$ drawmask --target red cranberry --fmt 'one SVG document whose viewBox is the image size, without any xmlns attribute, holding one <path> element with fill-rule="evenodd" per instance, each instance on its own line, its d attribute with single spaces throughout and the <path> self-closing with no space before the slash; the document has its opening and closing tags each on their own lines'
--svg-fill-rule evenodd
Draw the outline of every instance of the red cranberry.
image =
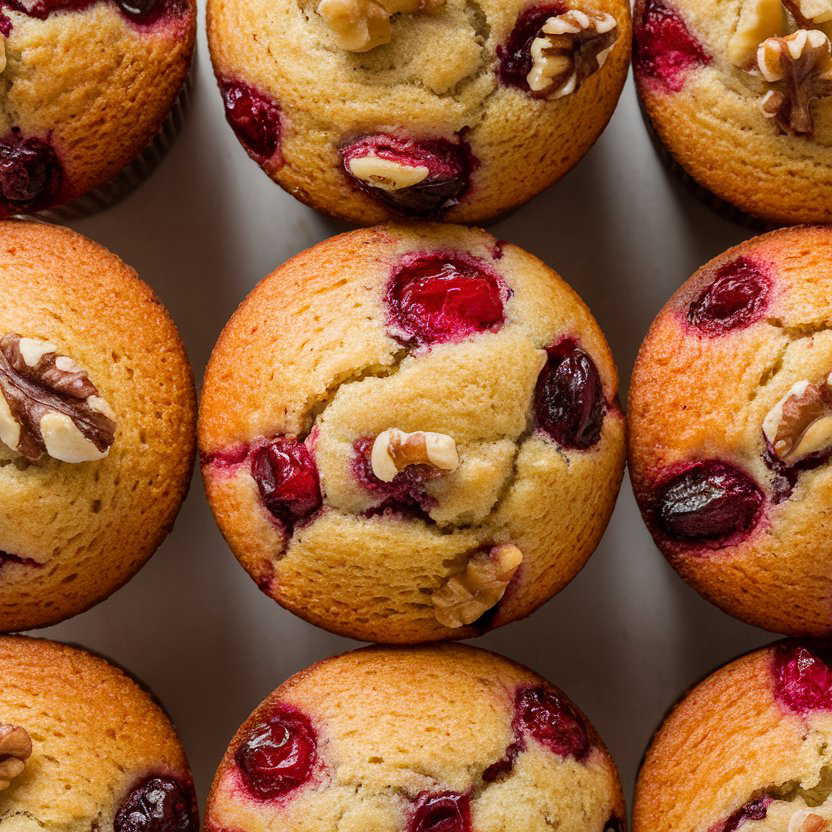
<svg viewBox="0 0 832 832">
<path fill-rule="evenodd" d="M 704 51 L 703 47 L 694 39 L 681 17 L 661 0 L 646 0 L 641 21 L 635 28 L 633 66 L 638 74 L 659 83 L 669 92 L 678 92 L 683 88 L 685 73 L 694 66 L 708 64 L 711 59 Z"/>
<path fill-rule="evenodd" d="M 320 508 L 322 501 L 318 472 L 312 455 L 303 443 L 288 437 L 276 437 L 253 453 L 250 470 L 258 486 L 261 498 L 269 511 L 290 528 Z"/>
<path fill-rule="evenodd" d="M 791 711 L 802 713 L 819 710 L 832 710 L 832 670 L 829 665 L 829 651 L 791 644 L 782 644 L 775 648 L 772 668 L 776 698 Z"/>
<path fill-rule="evenodd" d="M 304 783 L 309 778 L 316 756 L 317 740 L 315 732 L 310 722 L 303 714 L 285 706 L 278 706 L 268 718 L 256 724 L 235 752 L 235 760 L 246 784 L 253 794 L 262 799 L 275 799 L 292 791 Z"/>
<path fill-rule="evenodd" d="M 766 818 L 768 807 L 772 801 L 771 797 L 766 794 L 747 803 L 738 809 L 723 822 L 712 829 L 711 832 L 736 832 L 744 824 L 749 821 L 759 821 Z"/>
<path fill-rule="evenodd" d="M 145 25 L 153 24 L 163 17 L 185 14 L 188 8 L 186 0 L 115 0 L 115 6 L 132 22 Z M 45 20 L 53 12 L 80 11 L 102 0 L 0 0 L 0 8 L 7 8 L 37 19 Z"/>
<path fill-rule="evenodd" d="M 278 151 L 281 134 L 280 111 L 276 101 L 241 81 L 221 80 L 220 86 L 228 122 L 247 151 L 258 162 L 263 163 L 273 158 Z"/>
<path fill-rule="evenodd" d="M 590 356 L 571 339 L 566 339 L 548 350 L 547 362 L 540 374 L 535 391 L 535 411 L 538 425 L 562 446 L 580 450 L 588 449 L 599 442 L 606 408 L 601 379 L 596 366 Z"/>
<path fill-rule="evenodd" d="M 769 280 L 755 264 L 746 257 L 740 257 L 718 269 L 714 280 L 689 306 L 687 317 L 689 322 L 707 335 L 716 336 L 738 328 L 746 327 L 760 318 L 767 305 L 771 285 Z"/>
<path fill-rule="evenodd" d="M 185 787 L 170 777 L 153 777 L 132 790 L 119 807 L 114 819 L 114 832 L 198 832 L 198 823 L 195 807 L 195 799 L 191 786 Z"/>
<path fill-rule="evenodd" d="M 417 217 L 435 216 L 457 204 L 470 187 L 470 176 L 474 163 L 468 145 L 461 141 L 455 143 L 442 139 L 419 140 L 399 137 L 387 134 L 377 134 L 363 137 L 341 148 L 340 152 L 344 171 L 354 185 L 364 192 L 406 216 Z M 428 175 L 422 182 L 397 190 L 389 191 L 374 187 L 354 177 L 350 172 L 349 161 L 370 155 L 411 167 L 428 167 Z"/>
<path fill-rule="evenodd" d="M 661 487 L 657 499 L 658 521 L 664 533 L 677 540 L 710 542 L 727 544 L 738 535 L 744 535 L 750 532 L 759 520 L 764 500 L 761 490 L 746 474 L 731 465 L 714 459 L 696 463 Z"/>
<path fill-rule="evenodd" d="M 477 259 L 460 253 L 418 255 L 408 260 L 394 271 L 385 299 L 391 311 L 392 323 L 421 345 L 455 340 L 477 333 L 497 330 L 504 322 L 504 301 L 510 294 L 500 278 Z"/>
<path fill-rule="evenodd" d="M 408 828 L 408 832 L 470 832 L 471 826 L 469 796 L 452 792 L 445 792 L 434 794 L 427 792 L 422 792 L 417 797 L 413 812 Z"/>
<path fill-rule="evenodd" d="M 503 84 L 529 92 L 527 77 L 532 68 L 531 43 L 538 35 L 547 18 L 563 13 L 567 7 L 559 3 L 548 3 L 527 8 L 519 16 L 511 33 L 505 43 L 497 47 L 498 63 L 498 77 Z"/>
<path fill-rule="evenodd" d="M 515 701 L 517 725 L 556 754 L 564 757 L 571 756 L 578 760 L 582 760 L 587 756 L 590 746 L 588 734 L 583 718 L 573 706 L 560 693 L 540 688 L 518 690 Z"/>
<path fill-rule="evenodd" d="M 50 206 L 57 199 L 63 177 L 63 170 L 55 150 L 45 141 L 35 137 L 24 138 L 16 128 L 0 142 L 0 202 L 8 213 L 14 213 L 39 210 Z"/>
<path fill-rule="evenodd" d="M 523 752 L 525 745 L 522 739 L 513 742 L 507 749 L 505 756 L 485 769 L 483 773 L 483 779 L 487 784 L 501 779 L 512 771 L 517 757 L 522 750 Z"/>
</svg>

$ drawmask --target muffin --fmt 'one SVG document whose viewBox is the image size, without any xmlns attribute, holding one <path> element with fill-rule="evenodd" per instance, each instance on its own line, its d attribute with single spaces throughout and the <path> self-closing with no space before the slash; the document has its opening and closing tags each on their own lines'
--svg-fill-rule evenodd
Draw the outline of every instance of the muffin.
<svg viewBox="0 0 832 832">
<path fill-rule="evenodd" d="M 638 777 L 633 818 L 634 832 L 738 832 L 826 832 L 832 828 L 832 674 L 829 649 L 817 645 L 786 642 L 755 651 L 720 668 L 686 695 L 665 720 L 651 744 Z"/>
<path fill-rule="evenodd" d="M 207 4 L 209 45 L 228 120 L 249 155 L 288 192 L 314 208 L 355 223 L 371 224 L 400 216 L 442 218 L 455 222 L 481 222 L 527 201 L 569 171 L 596 141 L 614 110 L 628 70 L 631 33 L 629 6 L 624 0 L 487 0 L 474 6 L 458 0 L 211 0 Z"/>
<path fill-rule="evenodd" d="M 339 829 L 348 832 L 371 829 L 375 832 L 541 832 L 555 828 L 564 832 L 619 832 L 624 828 L 625 809 L 615 765 L 593 727 L 565 695 L 536 674 L 497 655 L 459 645 L 416 649 L 370 648 L 323 661 L 287 680 L 256 709 L 235 735 L 217 771 L 206 809 L 207 829 L 243 829 L 254 832 L 277 828 L 291 832 Z"/>
<path fill-rule="evenodd" d="M 675 293 L 651 327 L 637 360 L 630 391 L 630 469 L 635 495 L 657 544 L 686 581 L 724 610 L 750 623 L 784 633 L 818 636 L 832 633 L 832 273 L 832 228 L 808 227 L 771 232 L 732 248 L 703 267 Z"/>
<path fill-rule="evenodd" d="M 265 593 L 305 619 L 335 632 L 368 641 L 411 642 L 470 636 L 527 615 L 559 590 L 578 572 L 597 544 L 612 511 L 624 466 L 624 419 L 616 401 L 617 373 L 603 334 L 578 296 L 552 271 L 534 257 L 479 230 L 440 225 L 390 226 L 343 234 L 305 251 L 269 275 L 245 300 L 223 331 L 207 368 L 201 401 L 199 435 L 204 483 L 216 519 L 233 552 Z"/>
<path fill-rule="evenodd" d="M 832 65 L 829 37 L 832 33 L 832 0 L 636 0 L 634 10 L 634 72 L 642 105 L 666 154 L 719 205 L 727 202 L 742 216 L 779 225 L 832 220 Z"/>
<path fill-rule="evenodd" d="M 83 214 L 117 199 L 147 175 L 176 132 L 171 123 L 182 115 L 174 106 L 187 75 L 194 46 L 196 9 L 192 0 L 4 0 L 0 14 L 0 218 L 50 209 L 89 196 L 72 206 Z"/>
<path fill-rule="evenodd" d="M 152 697 L 113 665 L 82 650 L 47 641 L 5 636 L 0 638 L 0 816 L 0 824 L 6 832 L 41 832 L 44 828 L 81 832 L 92 829 L 109 829 L 115 832 L 199 832 L 198 812 L 189 767 L 175 729 Z"/>
<path fill-rule="evenodd" d="M 0 226 L 0 631 L 21 630 L 53 624 L 98 602 L 130 578 L 152 554 L 171 528 L 190 481 L 195 443 L 195 404 L 191 371 L 176 327 L 153 292 L 115 255 L 72 231 L 40 223 L 7 221 Z"/>
</svg>

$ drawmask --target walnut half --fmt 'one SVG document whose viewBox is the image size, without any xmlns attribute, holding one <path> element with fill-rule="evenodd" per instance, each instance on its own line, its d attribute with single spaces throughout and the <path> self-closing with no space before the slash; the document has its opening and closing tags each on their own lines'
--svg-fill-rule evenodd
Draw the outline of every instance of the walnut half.
<svg viewBox="0 0 832 832">
<path fill-rule="evenodd" d="M 0 791 L 7 789 L 10 785 L 12 780 L 23 772 L 26 760 L 32 755 L 32 744 L 29 735 L 25 729 L 8 724 L 0 724 Z"/>
<path fill-rule="evenodd" d="M 577 91 L 585 80 L 603 66 L 617 38 L 615 18 L 611 14 L 572 9 L 564 13 L 548 18 L 531 45 L 532 66 L 526 80 L 532 92 L 550 98 L 559 98 Z"/>
<path fill-rule="evenodd" d="M 791 816 L 788 828 L 788 832 L 829 832 L 832 828 L 832 824 L 821 816 L 811 810 L 798 810 Z"/>
<path fill-rule="evenodd" d="M 71 463 L 97 460 L 106 456 L 114 440 L 115 428 L 112 411 L 88 376 L 87 372 L 69 357 L 59 354 L 55 345 L 43 340 L 8 334 L 0 337 L 0 441 L 29 460 L 37 460 L 45 453 L 56 459 Z"/>
<path fill-rule="evenodd" d="M 426 465 L 446 473 L 456 470 L 459 464 L 459 458 L 454 439 L 446 434 L 420 431 L 409 433 L 393 428 L 380 433 L 374 441 L 371 452 L 371 466 L 374 475 L 383 482 L 392 482 L 398 474 L 410 465 Z"/>
</svg>

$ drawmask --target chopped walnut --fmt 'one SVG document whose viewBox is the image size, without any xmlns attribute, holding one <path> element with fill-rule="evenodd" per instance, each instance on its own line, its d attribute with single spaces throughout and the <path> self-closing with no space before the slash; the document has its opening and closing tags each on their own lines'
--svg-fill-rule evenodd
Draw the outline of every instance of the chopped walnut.
<svg viewBox="0 0 832 832">
<path fill-rule="evenodd" d="M 832 450 L 832 374 L 818 385 L 802 380 L 793 385 L 788 392 L 768 413 L 763 424 L 763 432 L 771 447 L 772 453 L 785 464 L 791 466 L 811 456 Z"/>
<path fill-rule="evenodd" d="M 587 78 L 603 66 L 617 38 L 615 17 L 607 13 L 587 12 L 572 8 L 565 13 L 548 18 L 531 45 L 532 67 L 526 79 L 531 91 L 549 98 L 559 98 L 575 92 Z"/>
<path fill-rule="evenodd" d="M 522 551 L 512 543 L 491 548 L 490 552 L 479 552 L 468 561 L 465 571 L 448 579 L 444 585 L 432 594 L 435 618 L 443 626 L 456 629 L 473 623 L 500 601 L 523 559 Z"/>
<path fill-rule="evenodd" d="M 446 0 L 320 0 L 317 10 L 335 36 L 340 47 L 348 51 L 357 52 L 366 52 L 390 41 L 392 35 L 391 16 L 400 13 L 431 12 L 443 6 Z"/>
<path fill-rule="evenodd" d="M 408 166 L 392 160 L 384 159 L 373 154 L 351 158 L 347 164 L 349 172 L 357 179 L 372 187 L 387 191 L 395 191 L 410 187 L 423 181 L 429 176 L 429 169 L 425 166 Z"/>
<path fill-rule="evenodd" d="M 112 412 L 84 369 L 71 359 L 58 353 L 56 346 L 46 341 L 8 334 L 0 338 L 0 441 L 29 460 L 37 460 L 45 453 L 54 458 L 69 463 L 97 460 L 106 456 L 114 440 L 115 426 Z"/>
<path fill-rule="evenodd" d="M 409 434 L 395 428 L 384 431 L 374 439 L 371 454 L 371 466 L 374 475 L 383 482 L 392 482 L 398 473 L 411 465 L 427 465 L 444 472 L 452 472 L 459 466 L 459 459 L 454 439 L 444 434 L 420 431 Z"/>
<path fill-rule="evenodd" d="M 0 729 L 0 791 L 7 789 L 10 785 L 12 780 L 21 774 L 25 767 L 25 761 L 31 756 L 32 750 L 31 739 L 25 729 L 8 724 L 1 724 Z"/>
<path fill-rule="evenodd" d="M 0 36 L 0 73 L 4 72 L 6 68 L 7 64 L 6 47 L 6 37 L 1 35 Z"/>
<path fill-rule="evenodd" d="M 761 108 L 765 116 L 772 119 L 780 131 L 812 137 L 813 131 L 811 105 L 814 100 L 832 94 L 832 51 L 828 37 L 822 31 L 801 29 L 785 37 L 771 37 L 760 44 L 757 53 L 757 63 L 761 74 L 766 81 L 780 84 L 779 88 L 768 92 L 761 101 Z"/>
<path fill-rule="evenodd" d="M 758 46 L 761 42 L 784 32 L 785 26 L 785 17 L 782 0 L 745 0 L 742 6 L 736 29 L 728 43 L 728 58 L 736 66 L 747 69 L 755 65 Z"/>
<path fill-rule="evenodd" d="M 788 832 L 830 832 L 832 825 L 830 822 L 811 810 L 798 810 L 791 817 L 788 828 Z"/>
</svg>

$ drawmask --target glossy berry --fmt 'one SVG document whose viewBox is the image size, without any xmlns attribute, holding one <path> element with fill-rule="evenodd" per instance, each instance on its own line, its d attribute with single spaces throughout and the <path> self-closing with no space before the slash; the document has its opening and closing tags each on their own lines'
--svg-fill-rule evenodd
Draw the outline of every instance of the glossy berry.
<svg viewBox="0 0 832 832">
<path fill-rule="evenodd" d="M 538 426 L 547 433 L 561 446 L 572 449 L 585 450 L 599 443 L 606 406 L 599 372 L 591 357 L 571 339 L 567 339 L 548 350 L 547 362 L 539 376 L 535 392 L 534 408 Z"/>
<path fill-rule="evenodd" d="M 114 832 L 198 832 L 198 824 L 194 809 L 195 802 L 192 791 L 169 777 L 154 777 L 132 790 L 122 803 L 114 818 Z"/>
<path fill-rule="evenodd" d="M 287 794 L 306 782 L 310 775 L 316 758 L 317 741 L 315 732 L 309 720 L 301 713 L 283 706 L 278 706 L 270 716 L 254 726 L 236 751 L 234 757 L 246 786 L 257 797 L 263 799 L 275 799 Z"/>
<path fill-rule="evenodd" d="M 312 455 L 303 443 L 288 437 L 276 437 L 252 454 L 251 473 L 258 487 L 262 501 L 270 512 L 290 528 L 320 508 L 322 501 L 318 472 Z"/>
<path fill-rule="evenodd" d="M 717 826 L 714 832 L 737 832 L 746 822 L 753 821 L 759 821 L 766 818 L 768 807 L 772 801 L 771 797 L 764 795 L 745 804 L 729 816 L 721 825 Z"/>
<path fill-rule="evenodd" d="M 515 698 L 516 720 L 515 726 L 547 747 L 554 753 L 564 757 L 571 756 L 578 760 L 583 760 L 589 752 L 590 744 L 585 722 L 576 709 L 559 693 L 541 688 L 526 688 L 518 691 Z"/>
<path fill-rule="evenodd" d="M 520 14 L 511 33 L 505 43 L 497 47 L 498 62 L 498 77 L 503 84 L 530 92 L 527 77 L 532 67 L 531 45 L 548 18 L 563 13 L 567 6 L 555 3 L 549 3 L 529 7 Z"/>
<path fill-rule="evenodd" d="M 186 0 L 107 0 L 113 3 L 126 18 L 132 22 L 143 25 L 155 23 L 162 18 L 186 13 L 188 6 Z M 80 11 L 104 0 L 0 0 L 0 7 L 16 11 L 41 20 L 56 12 Z"/>
<path fill-rule="evenodd" d="M 47 142 L 35 137 L 25 138 L 16 130 L 0 141 L 0 200 L 9 213 L 13 213 L 38 210 L 50 206 L 58 196 L 63 177 L 63 169 L 55 151 Z"/>
<path fill-rule="evenodd" d="M 433 793 L 423 792 L 417 797 L 408 828 L 408 832 L 470 832 L 471 826 L 469 796 L 451 792 Z"/>
<path fill-rule="evenodd" d="M 635 28 L 633 64 L 637 74 L 657 82 L 668 92 L 679 92 L 683 87 L 686 73 L 695 66 L 707 64 L 711 59 L 691 34 L 681 17 L 661 0 L 646 0 L 642 20 Z"/>
<path fill-rule="evenodd" d="M 664 533 L 675 540 L 690 542 L 697 541 L 729 544 L 737 535 L 745 535 L 753 529 L 759 519 L 764 499 L 761 490 L 746 474 L 729 464 L 714 460 L 698 462 L 660 488 L 657 498 L 658 521 Z"/>
<path fill-rule="evenodd" d="M 437 216 L 457 203 L 470 187 L 470 175 L 474 165 L 468 145 L 461 141 L 453 142 L 442 139 L 418 140 L 386 134 L 377 134 L 363 137 L 342 147 L 340 151 L 344 171 L 354 186 L 400 213 L 410 217 L 426 217 Z M 370 155 L 409 167 L 427 167 L 428 176 L 417 184 L 395 190 L 387 190 L 375 187 L 353 176 L 349 166 L 350 160 Z"/>
<path fill-rule="evenodd" d="M 281 137 L 280 109 L 275 101 L 246 83 L 226 80 L 219 83 L 225 107 L 226 119 L 249 154 L 259 162 L 263 163 L 273 158 L 278 151 Z"/>
<path fill-rule="evenodd" d="M 504 323 L 504 297 L 509 294 L 500 278 L 477 259 L 457 253 L 420 255 L 405 262 L 395 270 L 386 297 L 391 314 L 391 322 L 419 344 L 424 345 L 455 340 L 477 333 L 497 330 Z"/>
<path fill-rule="evenodd" d="M 717 336 L 749 325 L 761 317 L 767 305 L 771 286 L 770 281 L 752 261 L 743 256 L 717 269 L 714 281 L 688 306 L 687 320 L 706 335 Z"/>
<path fill-rule="evenodd" d="M 819 710 L 832 710 L 832 670 L 828 664 L 829 652 L 792 644 L 783 644 L 774 648 L 773 671 L 775 696 L 789 710 L 799 713 L 806 713 Z"/>
</svg>

